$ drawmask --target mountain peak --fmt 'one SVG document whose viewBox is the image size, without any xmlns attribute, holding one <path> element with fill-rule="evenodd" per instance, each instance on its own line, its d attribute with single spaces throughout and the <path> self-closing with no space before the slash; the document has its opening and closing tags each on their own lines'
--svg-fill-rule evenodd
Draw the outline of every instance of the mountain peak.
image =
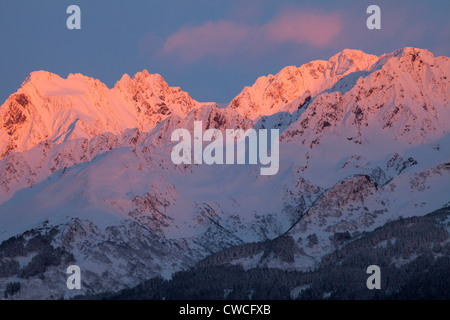
<svg viewBox="0 0 450 320">
<path fill-rule="evenodd" d="M 84 94 L 88 91 L 90 87 L 106 87 L 100 80 L 89 77 L 79 73 L 71 73 L 65 78 L 51 72 L 40 70 L 31 73 L 23 83 L 19 90 L 31 96 L 37 95 L 50 97 L 55 96 L 68 96 Z"/>
<path fill-rule="evenodd" d="M 158 91 L 167 91 L 169 88 L 169 86 L 164 79 L 160 74 L 150 74 L 145 68 L 142 72 L 137 72 L 131 79 L 128 74 L 124 74 L 120 80 L 114 85 L 114 89 L 121 91 L 141 91 L 142 94 L 144 91 L 148 91 L 148 93 Z"/>
<path fill-rule="evenodd" d="M 87 76 L 80 73 L 69 73 L 66 79 L 68 80 L 70 79 L 74 79 L 91 80 L 96 80 L 92 78 Z"/>
<path fill-rule="evenodd" d="M 357 60 L 364 58 L 367 56 L 377 57 L 376 56 L 369 54 L 367 54 L 361 50 L 357 49 L 351 49 L 345 48 L 331 57 L 329 60 L 336 60 L 340 58 L 344 58 L 348 59 Z"/>
<path fill-rule="evenodd" d="M 149 82 L 158 83 L 165 83 L 165 81 L 163 77 L 159 74 L 157 73 L 153 74 L 149 73 L 147 69 L 145 69 L 141 72 L 137 72 L 133 77 L 133 80 L 138 81 L 144 80 Z"/>
<path fill-rule="evenodd" d="M 331 70 L 330 76 L 342 75 L 361 70 L 365 70 L 377 61 L 378 57 L 374 55 L 367 54 L 360 50 L 350 49 L 345 49 L 332 56 L 328 61 L 327 68 Z"/>
<path fill-rule="evenodd" d="M 378 62 L 371 67 L 371 69 L 375 69 L 382 65 L 387 64 L 394 63 L 394 61 L 408 61 L 413 63 L 418 62 L 425 62 L 433 65 L 433 60 L 435 59 L 434 55 L 429 51 L 425 49 L 416 48 L 412 47 L 404 47 L 393 52 L 384 54 L 380 56 Z"/>
<path fill-rule="evenodd" d="M 41 81 L 45 81 L 56 78 L 58 79 L 62 79 L 59 75 L 43 70 L 37 70 L 39 71 L 35 71 L 31 72 L 22 84 L 22 87 L 26 85 L 26 84 L 39 82 Z"/>
<path fill-rule="evenodd" d="M 413 47 L 405 47 L 394 51 L 394 55 L 397 56 L 404 56 L 414 54 L 418 54 L 426 56 L 434 57 L 433 53 L 432 53 L 426 49 L 417 48 Z"/>
<path fill-rule="evenodd" d="M 125 74 L 123 74 L 121 78 L 118 82 L 125 83 L 127 83 L 133 80 L 131 78 L 126 72 Z"/>
<path fill-rule="evenodd" d="M 412 47 L 406 47 L 393 52 L 393 56 L 403 59 L 411 60 L 413 62 L 417 61 L 421 62 L 432 63 L 433 58 L 434 60 L 434 54 L 429 51 L 425 49 L 421 49 Z"/>
</svg>

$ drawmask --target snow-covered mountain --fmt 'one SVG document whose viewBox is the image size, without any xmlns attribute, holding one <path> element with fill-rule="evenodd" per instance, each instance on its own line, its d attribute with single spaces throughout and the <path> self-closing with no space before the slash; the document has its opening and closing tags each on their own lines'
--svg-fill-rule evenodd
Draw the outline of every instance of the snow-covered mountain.
<svg viewBox="0 0 450 320">
<path fill-rule="evenodd" d="M 178 88 L 170 88 L 160 76 L 141 72 L 131 78 L 125 75 L 111 90 L 97 80 L 80 75 L 70 75 L 67 79 L 45 72 L 32 73 L 19 90 L 0 107 L 0 144 L 2 148 L 0 188 L 0 246 L 0 293 L 10 282 L 21 282 L 21 290 L 13 296 L 24 298 L 47 298 L 118 290 L 155 276 L 170 277 L 175 271 L 188 269 L 203 258 L 227 248 L 289 235 L 295 240 L 295 258 L 287 263 L 276 258 L 241 255 L 232 262 L 248 268 L 262 266 L 310 271 L 326 254 L 336 249 L 333 236 L 337 233 L 370 231 L 400 217 L 423 215 L 450 204 L 450 101 L 450 58 L 435 57 L 425 49 L 405 48 L 378 57 L 355 50 L 344 50 L 327 61 L 314 61 L 300 67 L 287 67 L 276 75 L 259 78 L 252 87 L 247 87 L 224 109 L 212 103 L 199 103 Z M 178 128 L 193 130 L 194 121 L 202 121 L 204 129 L 280 128 L 280 170 L 275 176 L 260 176 L 258 165 L 173 165 L 170 156 L 172 148 L 171 133 Z M 81 292 L 67 290 L 65 268 L 70 264 L 80 265 L 83 275 Z"/>
<path fill-rule="evenodd" d="M 56 143 L 82 138 L 89 139 L 99 134 L 106 133 L 120 134 L 127 129 L 134 128 L 145 131 L 149 131 L 157 124 L 170 115 L 186 116 L 189 111 L 202 105 L 190 97 L 188 93 L 184 92 L 179 87 L 169 87 L 162 77 L 157 74 L 150 75 L 147 70 L 137 74 L 131 79 L 126 73 L 111 90 L 98 80 L 79 74 L 70 74 L 66 80 L 55 74 L 43 71 L 32 72 L 16 93 L 10 96 L 0 108 L 0 117 L 2 121 L 2 128 L 0 132 L 0 154 L 2 158 L 12 152 L 20 152 L 31 148 L 41 142 L 46 140 Z"/>
<path fill-rule="evenodd" d="M 331 57 L 329 61 L 317 60 L 298 67 L 292 66 L 286 67 L 273 77 L 273 75 L 265 76 L 258 78 L 254 85 L 246 88 L 230 103 L 230 107 L 235 109 L 246 118 L 253 119 L 257 119 L 262 116 L 266 116 L 281 112 L 292 112 L 296 110 L 307 100 L 330 88 L 345 76 L 361 71 L 366 71 L 372 64 L 378 60 L 376 56 L 363 53 L 362 51 L 346 49 Z"/>
</svg>

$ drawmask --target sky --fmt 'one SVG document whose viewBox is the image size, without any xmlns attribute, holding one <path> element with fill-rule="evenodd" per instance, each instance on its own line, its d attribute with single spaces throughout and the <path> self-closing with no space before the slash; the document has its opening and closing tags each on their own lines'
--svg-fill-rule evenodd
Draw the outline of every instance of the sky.
<svg viewBox="0 0 450 320">
<path fill-rule="evenodd" d="M 367 1 L 361 0 L 349 1 L 223 0 L 168 0 L 164 1 L 140 0 L 0 0 L 0 104 L 16 91 L 31 72 L 43 69 L 66 78 L 69 73 L 79 73 L 101 80 L 110 88 L 126 73 L 131 76 L 145 69 L 152 73 L 160 73 L 170 86 L 179 86 L 198 101 L 230 102 L 245 86 L 251 86 L 259 76 L 275 74 L 284 67 L 290 65 L 299 66 L 313 60 L 326 60 L 344 48 L 359 49 L 367 53 L 379 55 L 407 46 L 427 49 L 437 56 L 450 56 L 450 1 Z M 367 6 L 377 4 L 381 10 L 381 29 L 369 30 L 366 26 Z M 66 13 L 68 5 L 78 5 L 81 10 L 81 30 L 69 30 L 65 24 L 70 15 Z"/>
</svg>

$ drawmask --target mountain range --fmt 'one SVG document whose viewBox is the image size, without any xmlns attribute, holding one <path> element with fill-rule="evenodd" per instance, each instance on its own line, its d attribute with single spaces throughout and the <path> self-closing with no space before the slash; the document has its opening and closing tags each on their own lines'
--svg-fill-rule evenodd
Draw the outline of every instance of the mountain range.
<svg viewBox="0 0 450 320">
<path fill-rule="evenodd" d="M 269 269 L 302 272 L 321 270 L 324 262 L 344 247 L 362 240 L 400 219 L 419 217 L 450 206 L 450 57 L 436 57 L 425 49 L 407 47 L 378 57 L 358 50 L 345 49 L 326 61 L 316 60 L 298 67 L 288 66 L 276 74 L 258 78 L 252 86 L 246 87 L 224 108 L 213 102 L 198 102 L 180 88 L 170 87 L 160 75 L 143 71 L 131 77 L 125 74 L 111 89 L 98 80 L 79 74 L 70 74 L 66 79 L 45 71 L 32 72 L 15 94 L 11 95 L 0 108 L 0 292 L 5 292 L 5 297 L 23 299 L 52 299 L 114 292 L 133 287 L 153 278 L 171 279 L 176 272 L 188 271 L 199 265 L 212 267 L 238 265 L 247 270 Z M 259 165 L 173 165 L 169 154 L 176 143 L 171 141 L 171 133 L 180 127 L 193 131 L 194 121 L 202 121 L 204 129 L 280 129 L 280 170 L 273 176 L 260 176 Z M 441 249 L 431 252 L 434 259 L 449 258 L 450 218 L 445 210 L 438 228 L 444 234 L 437 240 Z M 66 267 L 72 263 L 81 267 L 83 289 L 70 291 L 66 286 Z M 389 262 L 394 265 L 411 264 L 424 253 L 412 245 Z M 294 299 L 312 285 L 291 287 Z M 364 250 L 372 250 L 386 240 L 364 242 Z"/>
</svg>

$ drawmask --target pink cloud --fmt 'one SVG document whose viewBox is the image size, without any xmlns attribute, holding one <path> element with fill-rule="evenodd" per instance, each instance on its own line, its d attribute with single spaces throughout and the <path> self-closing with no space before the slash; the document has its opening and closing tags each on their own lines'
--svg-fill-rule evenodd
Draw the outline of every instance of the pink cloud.
<svg viewBox="0 0 450 320">
<path fill-rule="evenodd" d="M 278 43 L 283 43 L 306 44 L 315 47 L 323 47 L 330 43 L 330 41 L 338 35 L 342 29 L 343 25 L 340 15 L 336 14 L 316 13 L 309 13 L 298 11 L 282 12 L 262 27 L 262 30 L 270 41 Z"/>
<path fill-rule="evenodd" d="M 244 24 L 238 24 L 228 21 L 222 21 L 214 22 L 210 21 L 200 26 L 184 26 L 167 38 L 160 52 L 162 54 L 169 54 L 173 53 L 178 55 L 182 60 L 189 61 L 197 60 L 209 55 L 214 56 L 226 56 L 235 53 L 251 36 L 254 32 L 254 28 Z"/>
<path fill-rule="evenodd" d="M 249 52 L 258 51 L 261 55 L 261 50 L 271 50 L 272 45 L 283 44 L 302 44 L 317 47 L 325 47 L 342 31 L 342 21 L 339 14 L 313 13 L 291 10 L 282 12 L 263 25 L 251 25 L 223 20 L 215 22 L 211 21 L 199 26 L 186 25 L 167 37 L 159 53 L 163 55 L 176 55 L 183 61 L 191 62 L 208 56 L 217 57 L 224 57 L 243 52 Z"/>
</svg>

